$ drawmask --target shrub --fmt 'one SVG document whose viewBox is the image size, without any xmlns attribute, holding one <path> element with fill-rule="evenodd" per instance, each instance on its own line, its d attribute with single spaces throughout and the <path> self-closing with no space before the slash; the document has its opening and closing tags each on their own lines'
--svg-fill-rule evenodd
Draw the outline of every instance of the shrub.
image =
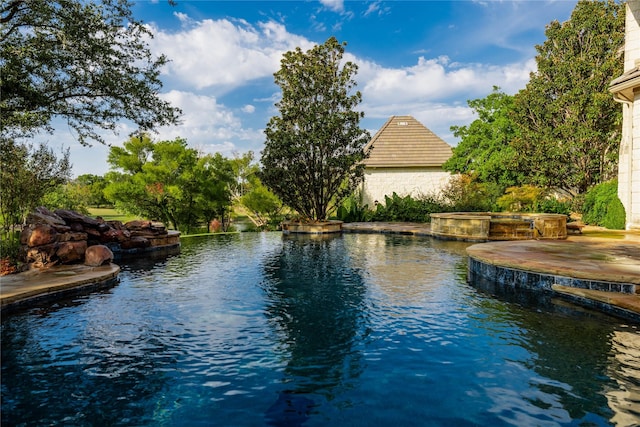
<svg viewBox="0 0 640 427">
<path fill-rule="evenodd" d="M 531 212 L 552 213 L 561 214 L 569 216 L 572 210 L 573 202 L 568 199 L 559 199 L 541 188 L 530 185 L 525 185 L 517 187 L 508 187 L 504 195 L 497 199 L 497 206 L 502 210 L 517 212 Z"/>
<path fill-rule="evenodd" d="M 14 231 L 4 232 L 3 230 L 0 240 L 0 258 L 3 264 L 2 270 L 6 269 L 12 271 L 19 265 L 20 255 L 19 257 L 20 249 L 20 232 Z"/>
<path fill-rule="evenodd" d="M 447 207 L 434 196 L 425 195 L 414 198 L 408 195 L 403 197 L 398 196 L 395 192 L 390 196 L 385 196 L 385 203 L 377 205 L 376 209 L 371 215 L 370 220 L 375 221 L 422 222 L 430 222 L 430 214 L 433 213 L 447 211 Z"/>
<path fill-rule="evenodd" d="M 534 201 L 533 212 L 550 213 L 562 214 L 569 216 L 572 211 L 572 202 L 568 200 L 559 200 L 553 197 L 549 197 Z"/>
<path fill-rule="evenodd" d="M 614 229 L 621 230 L 625 229 L 626 223 L 626 212 L 624 207 L 622 203 L 617 196 L 611 203 L 608 207 L 607 212 L 605 216 L 602 221 L 602 226 L 603 226 L 609 229 Z"/>
<path fill-rule="evenodd" d="M 363 205 L 362 198 L 359 194 L 354 194 L 344 200 L 338 209 L 336 215 L 338 219 L 347 222 L 365 222 L 369 220 L 372 215 L 368 208 L 368 205 Z"/>
<path fill-rule="evenodd" d="M 474 176 L 467 174 L 461 174 L 452 176 L 442 192 L 442 197 L 448 211 L 469 212 L 485 212 L 494 210 L 496 200 L 498 196 L 502 191 L 497 186 L 493 186 L 487 183 L 481 183 L 477 181 Z"/>
<path fill-rule="evenodd" d="M 524 185 L 518 187 L 516 186 L 507 188 L 504 195 L 497 199 L 497 204 L 500 209 L 505 211 L 522 212 L 532 212 L 537 202 L 542 199 L 543 193 L 543 189 L 530 185 Z"/>
<path fill-rule="evenodd" d="M 623 206 L 617 195 L 617 180 L 612 180 L 597 185 L 593 187 L 585 193 L 582 209 L 583 221 L 588 224 L 593 224 L 605 227 L 611 229 L 625 229 L 626 214 Z"/>
</svg>

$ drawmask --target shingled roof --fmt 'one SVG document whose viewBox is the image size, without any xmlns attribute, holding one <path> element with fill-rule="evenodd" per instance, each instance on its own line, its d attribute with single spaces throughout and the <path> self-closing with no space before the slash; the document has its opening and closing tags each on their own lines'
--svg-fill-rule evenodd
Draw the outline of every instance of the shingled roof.
<svg viewBox="0 0 640 427">
<path fill-rule="evenodd" d="M 366 167 L 430 167 L 441 166 L 452 154 L 452 147 L 411 116 L 392 116 L 382 127 L 365 147 L 365 149 L 372 147 L 370 156 L 365 162 Z"/>
</svg>

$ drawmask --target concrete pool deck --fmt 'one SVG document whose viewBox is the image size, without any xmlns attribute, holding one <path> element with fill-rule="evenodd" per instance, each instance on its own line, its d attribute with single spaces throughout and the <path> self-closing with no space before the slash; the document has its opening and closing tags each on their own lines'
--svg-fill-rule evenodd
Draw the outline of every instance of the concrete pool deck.
<svg viewBox="0 0 640 427">
<path fill-rule="evenodd" d="M 581 304 L 601 309 L 603 305 L 625 310 L 640 319 L 640 231 L 613 231 L 587 226 L 582 234 L 569 236 L 566 240 L 527 240 L 495 242 L 475 244 L 466 249 L 470 257 L 487 265 L 500 268 L 546 275 L 554 279 L 548 290 Z M 73 292 L 82 292 L 116 284 L 119 269 L 116 264 L 99 267 L 89 267 L 82 265 L 60 266 L 41 271 L 33 271 L 0 277 L 0 297 L 2 313 Z M 415 223 L 345 223 L 342 231 L 349 233 L 377 233 L 422 236 L 432 236 L 429 224 Z M 601 282 L 611 282 L 615 291 L 567 286 L 565 278 Z M 625 284 L 630 286 L 623 292 L 614 284 Z"/>
</svg>

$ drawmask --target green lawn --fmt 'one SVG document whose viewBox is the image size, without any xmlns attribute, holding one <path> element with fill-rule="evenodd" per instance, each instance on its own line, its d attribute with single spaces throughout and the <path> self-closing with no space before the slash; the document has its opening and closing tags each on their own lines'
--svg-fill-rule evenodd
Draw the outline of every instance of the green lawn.
<svg viewBox="0 0 640 427">
<path fill-rule="evenodd" d="M 106 221 L 115 220 L 125 223 L 132 220 L 139 219 L 141 218 L 133 215 L 123 214 L 114 209 L 110 208 L 88 208 L 89 212 L 91 216 L 95 217 L 100 216 Z"/>
</svg>

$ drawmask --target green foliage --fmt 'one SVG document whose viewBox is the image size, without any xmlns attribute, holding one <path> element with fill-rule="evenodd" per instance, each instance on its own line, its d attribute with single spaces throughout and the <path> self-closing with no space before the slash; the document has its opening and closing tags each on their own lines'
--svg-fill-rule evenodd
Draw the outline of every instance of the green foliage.
<svg viewBox="0 0 640 427">
<path fill-rule="evenodd" d="M 467 126 L 454 126 L 450 128 L 456 137 L 461 138 L 459 144 L 453 148 L 453 154 L 443 166 L 445 170 L 456 173 L 472 174 L 478 182 L 496 186 L 502 189 L 516 185 L 524 179 L 516 167 L 516 152 L 510 144 L 516 135 L 516 128 L 511 115 L 513 108 L 513 97 L 501 92 L 498 87 L 494 87 L 493 92 L 485 98 L 468 101 L 469 105 L 479 117 Z"/>
<path fill-rule="evenodd" d="M 318 45 L 306 52 L 299 48 L 285 53 L 281 62 L 281 69 L 274 74 L 275 82 L 282 90 L 282 98 L 277 104 L 280 115 L 271 118 L 265 130 L 266 140 L 261 159 L 263 168 L 260 174 L 261 181 L 286 204 L 306 220 L 322 220 L 339 205 L 344 198 L 353 193 L 362 179 L 366 154 L 363 149 L 370 137 L 369 133 L 358 126 L 364 113 L 353 110 L 361 101 L 361 92 L 352 93 L 356 83 L 353 77 L 357 71 L 357 66 L 349 61 L 342 63 L 345 44 L 340 44 L 335 37 L 331 37 L 322 45 Z"/>
<path fill-rule="evenodd" d="M 502 210 L 516 212 L 532 212 L 538 200 L 540 200 L 544 192 L 541 188 L 530 185 L 525 185 L 517 187 L 511 187 L 507 188 L 505 194 L 497 199 L 497 206 Z"/>
<path fill-rule="evenodd" d="M 363 205 L 362 198 L 360 194 L 357 192 L 345 199 L 339 207 L 336 215 L 338 219 L 347 222 L 365 222 L 370 221 L 373 216 L 372 212 L 369 210 L 368 205 Z"/>
<path fill-rule="evenodd" d="M 442 203 L 432 196 L 423 196 L 418 198 L 414 198 L 408 195 L 403 197 L 399 196 L 395 192 L 390 196 L 385 196 L 385 203 L 377 205 L 371 216 L 371 221 L 408 222 L 420 222 L 418 223 L 430 222 L 430 213 L 442 212 L 447 210 Z"/>
<path fill-rule="evenodd" d="M 561 200 L 551 195 L 544 189 L 530 185 L 524 185 L 517 187 L 511 187 L 507 189 L 504 195 L 497 199 L 497 206 L 502 210 L 516 212 L 528 212 L 551 213 L 563 214 L 568 216 L 571 212 L 572 204 L 570 200 Z"/>
<path fill-rule="evenodd" d="M 110 202 L 104 197 L 104 190 L 108 183 L 104 177 L 91 174 L 84 174 L 77 177 L 73 182 L 76 186 L 76 190 L 86 206 L 96 207 L 97 208 L 103 206 L 108 206 Z"/>
<path fill-rule="evenodd" d="M 573 203 L 569 200 L 560 200 L 554 197 L 546 197 L 536 201 L 533 207 L 533 212 L 548 213 L 553 213 L 560 214 L 568 216 L 572 214 L 572 207 Z"/>
<path fill-rule="evenodd" d="M 14 266 L 18 266 L 20 259 L 20 233 L 17 231 L 5 231 L 3 228 L 0 232 L 0 259 L 3 263 L 6 259 L 9 265 Z"/>
<path fill-rule="evenodd" d="M 611 229 L 624 230 L 626 226 L 626 212 L 624 206 L 619 198 L 615 198 L 608 207 L 607 212 L 605 216 L 602 221 L 602 226 Z"/>
<path fill-rule="evenodd" d="M 114 170 L 105 176 L 109 182 L 104 191 L 106 198 L 114 202 L 119 210 L 145 218 L 159 220 L 175 229 L 190 233 L 191 229 L 204 222 L 208 223 L 214 218 L 219 218 L 224 225 L 228 224 L 227 212 L 231 202 L 229 186 L 233 179 L 231 163 L 219 154 L 200 157 L 195 149 L 188 148 L 185 140 L 179 138 L 172 141 L 153 142 L 147 134 L 127 140 L 122 147 L 111 147 L 108 160 Z"/>
<path fill-rule="evenodd" d="M 485 212 L 493 210 L 497 199 L 501 193 L 501 188 L 498 184 L 485 183 L 479 182 L 475 175 L 467 174 L 461 174 L 452 176 L 442 192 L 443 205 L 446 206 L 448 211 L 465 212 Z"/>
<path fill-rule="evenodd" d="M 282 203 L 279 198 L 268 189 L 261 181 L 258 176 L 260 170 L 258 165 L 253 162 L 253 152 L 249 152 L 241 156 L 236 156 L 231 162 L 234 178 L 230 186 L 231 197 L 237 210 L 246 215 L 248 219 L 252 222 L 256 230 L 261 230 L 272 228 L 282 220 L 281 214 L 282 208 Z"/>
<path fill-rule="evenodd" d="M 71 182 L 66 184 L 61 185 L 44 195 L 41 205 L 53 211 L 57 209 L 64 209 L 73 210 L 86 215 L 89 215 L 88 206 L 85 202 L 85 198 L 81 191 L 84 190 L 75 183 Z"/>
<path fill-rule="evenodd" d="M 617 192 L 618 180 L 612 180 L 597 185 L 593 187 L 585 194 L 582 214 L 582 218 L 585 223 L 603 226 L 610 229 L 625 229 L 626 215 L 624 207 L 618 197 Z"/>
<path fill-rule="evenodd" d="M 2 135 L 14 138 L 30 136 L 41 130 L 52 131 L 51 122 L 54 117 L 63 118 L 82 144 L 92 140 L 104 142 L 100 130 L 114 131 L 123 118 L 132 121 L 143 131 L 152 129 L 156 125 L 176 124 L 180 112 L 158 96 L 161 86 L 160 73 L 167 60 L 164 56 L 153 57 L 147 42 L 153 35 L 150 28 L 132 16 L 129 0 L 5 0 L 0 7 L 0 112 L 3 122 Z"/>
<path fill-rule="evenodd" d="M 229 188 L 234 178 L 231 162 L 218 152 L 214 155 L 207 155 L 198 158 L 196 165 L 191 173 L 185 172 L 184 177 L 187 183 L 183 185 L 183 190 L 192 195 L 184 194 L 189 201 L 185 223 L 194 225 L 201 217 L 207 224 L 207 231 L 212 220 L 217 219 L 221 220 L 222 231 L 228 231 L 230 217 L 229 212 L 232 201 Z"/>
<path fill-rule="evenodd" d="M 547 188 L 561 188 L 574 194 L 584 192 L 592 185 L 611 178 L 615 173 L 620 135 L 621 109 L 608 91 L 611 79 L 622 74 L 623 61 L 620 53 L 624 40 L 624 3 L 611 0 L 597 1 L 579 0 L 568 22 L 553 21 L 546 28 L 547 41 L 537 47 L 537 67 L 525 89 L 517 94 L 514 101 L 514 122 L 518 124 L 518 134 L 512 144 L 518 155 L 518 167 L 527 177 L 527 183 Z"/>
<path fill-rule="evenodd" d="M 4 231 L 8 232 L 21 225 L 28 214 L 41 204 L 44 196 L 66 182 L 69 178 L 70 173 L 69 150 L 63 151 L 60 158 L 50 149 L 41 144 L 36 148 L 30 145 L 17 143 L 13 140 L 0 137 L 0 220 Z"/>
</svg>

